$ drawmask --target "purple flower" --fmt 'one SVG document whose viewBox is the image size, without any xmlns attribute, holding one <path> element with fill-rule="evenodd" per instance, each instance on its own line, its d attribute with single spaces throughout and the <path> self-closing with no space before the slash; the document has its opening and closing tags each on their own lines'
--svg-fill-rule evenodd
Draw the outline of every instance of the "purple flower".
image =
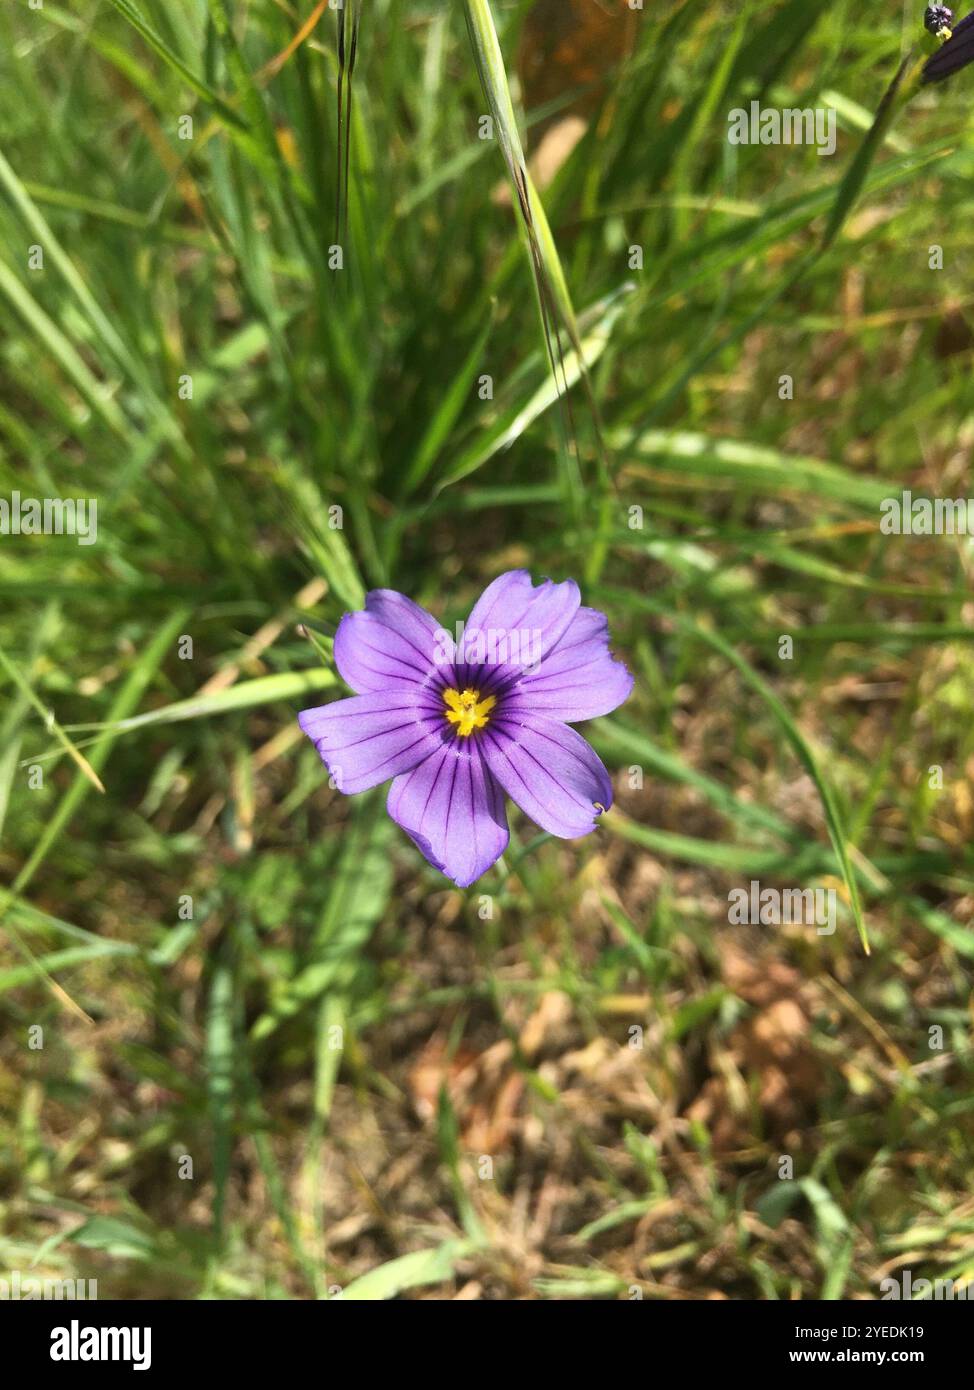
<svg viewBox="0 0 974 1390">
<path fill-rule="evenodd" d="M 344 615 L 335 637 L 334 656 L 340 675 L 357 695 L 300 713 L 299 720 L 341 791 L 354 795 L 392 779 L 386 809 L 434 866 L 462 887 L 472 884 L 496 861 L 508 844 L 505 793 L 542 829 L 567 840 L 587 834 L 613 802 L 609 774 L 593 750 L 568 724 L 606 714 L 628 699 L 634 678 L 610 653 L 607 618 L 581 604 L 575 581 L 533 583 L 525 570 L 502 574 L 485 589 L 455 641 L 425 610 L 394 590 L 370 591 L 364 611 Z"/>
</svg>

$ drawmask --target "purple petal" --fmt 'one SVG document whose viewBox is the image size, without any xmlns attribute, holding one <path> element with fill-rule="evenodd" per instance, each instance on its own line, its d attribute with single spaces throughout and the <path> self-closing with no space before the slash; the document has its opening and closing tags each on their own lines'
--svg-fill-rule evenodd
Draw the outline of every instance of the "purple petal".
<svg viewBox="0 0 974 1390">
<path fill-rule="evenodd" d="M 343 680 L 359 694 L 426 685 L 441 686 L 451 677 L 454 652 L 452 639 L 425 610 L 394 590 L 373 590 L 366 596 L 366 611 L 344 614 L 334 640 L 334 659 Z"/>
<path fill-rule="evenodd" d="M 631 694 L 634 680 L 627 668 L 610 655 L 608 624 L 605 614 L 581 606 L 566 632 L 542 664 L 539 673 L 523 675 L 504 696 L 504 714 L 535 713 L 551 719 L 571 723 L 604 715 L 621 705 Z"/>
<path fill-rule="evenodd" d="M 481 759 L 475 740 L 453 738 L 412 770 L 396 778 L 389 790 L 387 808 L 390 816 L 411 836 L 427 859 L 461 887 L 466 887 L 484 874 L 506 848 L 509 839 L 503 794 Z"/>
<path fill-rule="evenodd" d="M 353 794 L 373 787 L 408 770 L 439 749 L 452 732 L 443 716 L 443 705 L 433 695 L 412 689 L 393 689 L 385 692 L 359 695 L 303 711 L 298 716 L 300 726 L 311 739 L 339 789 L 346 794 Z"/>
<path fill-rule="evenodd" d="M 491 723 L 481 743 L 488 768 L 513 801 L 541 828 L 561 838 L 574 838 L 587 834 L 596 826 L 598 802 L 606 810 L 612 805 L 612 790 L 608 773 L 598 756 L 576 731 L 554 720 L 523 713 L 510 718 L 506 711 Z"/>
<path fill-rule="evenodd" d="M 515 570 L 501 575 L 486 588 L 474 607 L 466 624 L 464 642 L 466 660 L 457 663 L 457 679 L 461 686 L 472 685 L 480 689 L 494 690 L 521 675 L 525 666 L 542 661 L 564 634 L 578 611 L 580 596 L 577 584 L 572 580 L 556 583 L 548 579 L 535 587 L 527 570 Z M 478 636 L 486 643 L 488 664 L 495 665 L 489 676 L 478 660 L 480 653 L 475 651 Z M 490 652 L 507 643 L 506 657 L 495 664 L 490 659 Z M 516 633 L 517 653 L 513 653 L 513 641 Z"/>
</svg>

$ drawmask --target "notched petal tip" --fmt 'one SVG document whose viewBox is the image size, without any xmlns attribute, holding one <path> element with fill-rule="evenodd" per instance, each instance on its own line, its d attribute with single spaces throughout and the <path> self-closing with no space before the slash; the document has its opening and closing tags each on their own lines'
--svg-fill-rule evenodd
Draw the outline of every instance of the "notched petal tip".
<svg viewBox="0 0 974 1390">
<path fill-rule="evenodd" d="M 484 740 L 484 755 L 489 769 L 514 803 L 542 829 L 562 839 L 578 839 L 594 831 L 598 822 L 597 804 L 607 809 L 613 801 L 610 775 L 592 748 L 575 730 L 549 717 L 520 716 L 499 720 Z"/>
</svg>

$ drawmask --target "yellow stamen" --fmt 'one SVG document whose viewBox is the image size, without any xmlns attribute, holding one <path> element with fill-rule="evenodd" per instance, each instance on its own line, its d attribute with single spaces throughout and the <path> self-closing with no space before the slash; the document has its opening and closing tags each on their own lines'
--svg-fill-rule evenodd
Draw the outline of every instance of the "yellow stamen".
<svg viewBox="0 0 974 1390">
<path fill-rule="evenodd" d="M 445 714 L 448 721 L 455 725 L 457 734 L 462 737 L 469 737 L 476 728 L 483 728 L 487 726 L 490 712 L 496 704 L 496 697 L 488 696 L 481 701 L 479 691 L 467 688 L 460 692 L 454 689 L 447 689 L 442 692 L 442 697 L 447 707 Z"/>
</svg>

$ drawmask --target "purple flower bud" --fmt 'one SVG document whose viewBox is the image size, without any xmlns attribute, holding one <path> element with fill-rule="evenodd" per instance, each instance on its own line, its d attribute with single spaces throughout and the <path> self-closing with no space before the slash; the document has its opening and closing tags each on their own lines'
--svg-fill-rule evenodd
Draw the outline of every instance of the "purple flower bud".
<svg viewBox="0 0 974 1390">
<path fill-rule="evenodd" d="M 966 16 L 952 28 L 951 35 L 925 64 L 922 77 L 924 83 L 937 82 L 945 79 L 974 61 L 974 11 Z M 941 7 L 930 7 L 929 11 Z"/>
<path fill-rule="evenodd" d="M 948 36 L 952 28 L 953 18 L 953 11 L 943 4 L 933 4 L 926 8 L 924 16 L 924 26 L 928 32 L 938 37 L 944 36 L 943 31 L 947 31 Z"/>
</svg>

